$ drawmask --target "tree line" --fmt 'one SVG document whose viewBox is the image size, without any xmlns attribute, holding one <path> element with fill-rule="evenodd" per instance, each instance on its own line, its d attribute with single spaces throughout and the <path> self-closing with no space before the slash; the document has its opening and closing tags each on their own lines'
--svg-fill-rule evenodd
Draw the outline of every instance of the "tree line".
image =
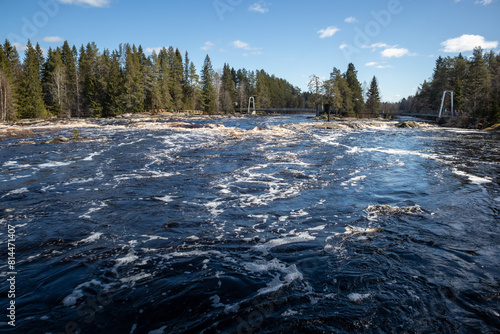
<svg viewBox="0 0 500 334">
<path fill-rule="evenodd" d="M 373 77 L 369 87 L 365 83 L 364 88 L 360 83 L 357 76 L 357 71 L 353 63 L 349 63 L 346 73 L 342 73 L 338 68 L 334 67 L 330 75 L 329 79 L 323 81 L 316 75 L 311 76 L 309 84 L 310 92 L 307 99 L 310 107 L 318 107 L 322 104 L 328 104 L 333 112 L 341 116 L 358 117 L 377 117 L 381 106 L 381 101 L 377 78 Z"/>
<path fill-rule="evenodd" d="M 442 95 L 445 90 L 452 90 L 454 94 L 454 101 L 453 111 L 467 118 L 467 126 L 473 126 L 483 127 L 500 122 L 500 54 L 496 55 L 493 51 L 484 52 L 482 48 L 477 47 L 470 58 L 465 58 L 461 53 L 455 57 L 437 57 L 436 64 L 432 77 L 421 85 L 415 95 L 404 99 L 399 104 L 399 109 L 406 111 L 435 111 L 440 109 Z M 446 98 L 444 108 L 451 111 L 451 99 Z"/>
<path fill-rule="evenodd" d="M 79 49 L 64 42 L 63 47 L 49 48 L 46 57 L 38 43 L 34 46 L 28 41 L 22 62 L 15 47 L 7 39 L 0 49 L 0 120 L 4 121 L 19 118 L 37 118 L 53 116 L 62 117 L 109 117 L 131 112 L 156 111 L 202 110 L 207 114 L 228 113 L 245 110 L 248 106 L 249 97 L 254 96 L 257 108 L 302 108 L 304 104 L 304 97 L 299 88 L 262 70 L 250 71 L 243 69 L 236 70 L 225 63 L 222 71 L 214 71 L 210 58 L 206 56 L 202 69 L 199 74 L 187 51 L 183 56 L 179 50 L 172 47 L 164 48 L 147 56 L 140 45 L 121 44 L 118 49 L 112 51 L 105 49 L 101 52 L 93 41 Z"/>
</svg>

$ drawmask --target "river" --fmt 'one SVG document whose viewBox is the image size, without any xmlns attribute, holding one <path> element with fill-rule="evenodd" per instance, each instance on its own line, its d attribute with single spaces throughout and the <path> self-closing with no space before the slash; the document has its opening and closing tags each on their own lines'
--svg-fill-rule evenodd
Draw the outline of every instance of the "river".
<svg viewBox="0 0 500 334">
<path fill-rule="evenodd" d="M 105 140 L 62 143 L 46 143 L 55 134 L 40 134 L 23 143 L 16 139 L 0 140 L 0 246 L 2 278 L 7 275 L 7 225 L 15 227 L 15 313 L 15 327 L 8 324 L 7 282 L 2 283 L 1 332 L 11 333 L 303 333 L 499 333 L 500 327 L 500 134 L 436 127 L 405 129 L 384 126 L 355 129 L 320 129 L 303 115 L 198 119 L 181 128 L 81 128 L 80 135 Z M 61 129 L 62 136 L 73 132 Z"/>
</svg>

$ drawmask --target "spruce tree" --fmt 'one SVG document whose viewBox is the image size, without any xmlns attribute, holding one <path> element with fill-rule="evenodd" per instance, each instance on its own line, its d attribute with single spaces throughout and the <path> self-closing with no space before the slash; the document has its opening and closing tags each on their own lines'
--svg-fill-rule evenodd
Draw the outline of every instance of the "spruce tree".
<svg viewBox="0 0 500 334">
<path fill-rule="evenodd" d="M 257 108 L 267 108 L 271 107 L 271 100 L 269 84 L 269 78 L 267 74 L 264 70 L 256 71 L 256 95 L 255 102 Z"/>
<path fill-rule="evenodd" d="M 380 108 L 380 97 L 377 80 L 375 76 L 374 76 L 371 82 L 367 95 L 366 109 L 371 115 L 375 117 L 378 113 Z"/>
<path fill-rule="evenodd" d="M 169 88 L 170 94 L 172 98 L 173 107 L 176 111 L 182 109 L 183 98 L 183 83 L 184 71 L 182 57 L 181 53 L 178 49 L 174 50 L 173 47 L 169 47 L 168 51 L 169 69 L 169 74 L 170 78 L 169 83 L 170 84 Z"/>
<path fill-rule="evenodd" d="M 159 53 L 158 57 L 154 59 L 159 69 L 158 86 L 160 104 L 160 108 L 169 110 L 173 109 L 172 106 L 172 99 L 170 93 L 170 73 L 168 55 L 167 49 L 163 48 Z"/>
<path fill-rule="evenodd" d="M 353 98 L 353 94 L 345 77 L 343 76 L 338 68 L 334 68 L 331 75 L 331 79 L 333 80 L 333 84 L 337 87 L 341 99 L 334 103 L 335 104 L 340 103 L 340 108 L 339 110 L 343 116 L 355 116 Z"/>
<path fill-rule="evenodd" d="M 140 112 L 144 110 L 144 98 L 143 94 L 144 90 L 144 85 L 143 76 L 141 70 L 141 56 L 135 45 L 131 46 L 126 44 L 125 49 L 126 56 L 125 73 L 125 101 L 127 110 L 131 112 Z"/>
<path fill-rule="evenodd" d="M 350 63 L 344 77 L 345 77 L 349 88 L 351 92 L 352 106 L 355 115 L 359 117 L 360 115 L 364 113 L 364 103 L 361 84 L 358 80 L 357 76 L 357 72 L 355 68 L 354 64 Z"/>
<path fill-rule="evenodd" d="M 74 54 L 67 41 L 65 41 L 62 48 L 61 53 L 62 60 L 65 67 L 66 88 L 66 92 L 65 103 L 67 109 L 65 114 L 70 117 L 76 115 L 78 110 L 77 105 L 77 98 L 78 94 L 77 87 L 78 87 L 77 82 L 78 75 L 77 70 L 76 58 Z M 76 49 L 73 45 L 73 47 L 76 52 Z"/>
<path fill-rule="evenodd" d="M 230 113 L 234 113 L 234 105 L 233 98 L 235 94 L 235 89 L 236 91 L 235 85 L 231 71 L 231 70 L 228 64 L 224 64 L 222 77 L 221 78 L 221 88 L 220 101 L 221 111 L 226 114 Z"/>
<path fill-rule="evenodd" d="M 43 96 L 42 85 L 40 79 L 40 60 L 39 56 L 29 40 L 28 41 L 25 53 L 25 58 L 22 67 L 22 73 L 20 77 L 18 88 L 18 116 L 21 118 L 37 118 L 46 116 L 46 111 Z"/>
<path fill-rule="evenodd" d="M 214 84 L 214 80 L 215 74 L 211 62 L 210 57 L 207 55 L 204 62 L 204 65 L 201 72 L 201 84 L 202 88 L 201 97 L 201 102 L 203 111 L 209 114 L 214 114 L 217 112 L 216 105 L 216 94 Z"/>
<path fill-rule="evenodd" d="M 479 47 L 474 49 L 472 58 L 469 64 L 469 68 L 466 89 L 467 93 L 469 96 L 469 108 L 474 116 L 480 118 L 481 120 L 487 117 L 488 99 L 488 95 L 490 88 L 491 81 L 490 80 L 490 73 L 484 56 L 482 48 Z"/>
<path fill-rule="evenodd" d="M 332 112 L 337 113 L 342 109 L 343 103 L 343 99 L 340 92 L 337 80 L 337 78 L 340 74 L 340 71 L 335 68 L 330 75 L 330 78 L 324 82 L 323 91 L 326 100 L 324 101 L 329 104 L 330 104 L 330 108 Z"/>
<path fill-rule="evenodd" d="M 110 117 L 119 115 L 123 113 L 124 109 L 123 103 L 124 83 L 123 75 L 120 66 L 120 61 L 119 63 L 120 56 L 115 50 L 111 56 L 110 62 L 105 82 L 105 95 L 103 104 L 103 108 L 102 117 Z"/>
</svg>

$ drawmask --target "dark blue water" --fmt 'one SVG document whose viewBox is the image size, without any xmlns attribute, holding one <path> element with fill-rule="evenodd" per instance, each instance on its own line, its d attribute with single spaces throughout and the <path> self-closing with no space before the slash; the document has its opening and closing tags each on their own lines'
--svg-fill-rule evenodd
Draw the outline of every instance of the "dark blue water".
<svg viewBox="0 0 500 334">
<path fill-rule="evenodd" d="M 34 137 L 31 144 L 12 139 L 0 142 L 0 199 L 1 273 L 7 274 L 7 227 L 14 224 L 16 236 L 16 327 L 7 324 L 7 282 L 2 283 L 1 331 L 16 333 L 281 333 L 496 333 L 500 332 L 500 134 L 438 128 L 418 129 L 370 128 L 355 130 L 323 130 L 303 116 L 281 116 L 198 120 L 193 128 L 81 128 L 79 134 L 107 140 L 51 144 L 43 143 L 57 134 Z M 204 126 L 215 122 L 227 128 Z M 61 134 L 69 137 L 73 131 L 63 130 Z"/>
</svg>

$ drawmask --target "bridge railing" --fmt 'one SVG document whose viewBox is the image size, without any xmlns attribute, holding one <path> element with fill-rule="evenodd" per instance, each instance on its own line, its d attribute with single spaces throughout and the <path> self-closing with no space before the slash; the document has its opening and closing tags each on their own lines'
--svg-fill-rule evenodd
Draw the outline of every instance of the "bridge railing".
<svg viewBox="0 0 500 334">
<path fill-rule="evenodd" d="M 404 111 L 400 110 L 396 112 L 382 112 L 381 115 L 386 115 L 388 114 L 406 116 L 412 116 L 419 117 L 417 116 L 428 117 L 438 117 L 439 115 L 439 111 Z M 454 117 L 455 115 L 453 112 L 449 111 L 442 113 L 441 117 Z"/>
</svg>

